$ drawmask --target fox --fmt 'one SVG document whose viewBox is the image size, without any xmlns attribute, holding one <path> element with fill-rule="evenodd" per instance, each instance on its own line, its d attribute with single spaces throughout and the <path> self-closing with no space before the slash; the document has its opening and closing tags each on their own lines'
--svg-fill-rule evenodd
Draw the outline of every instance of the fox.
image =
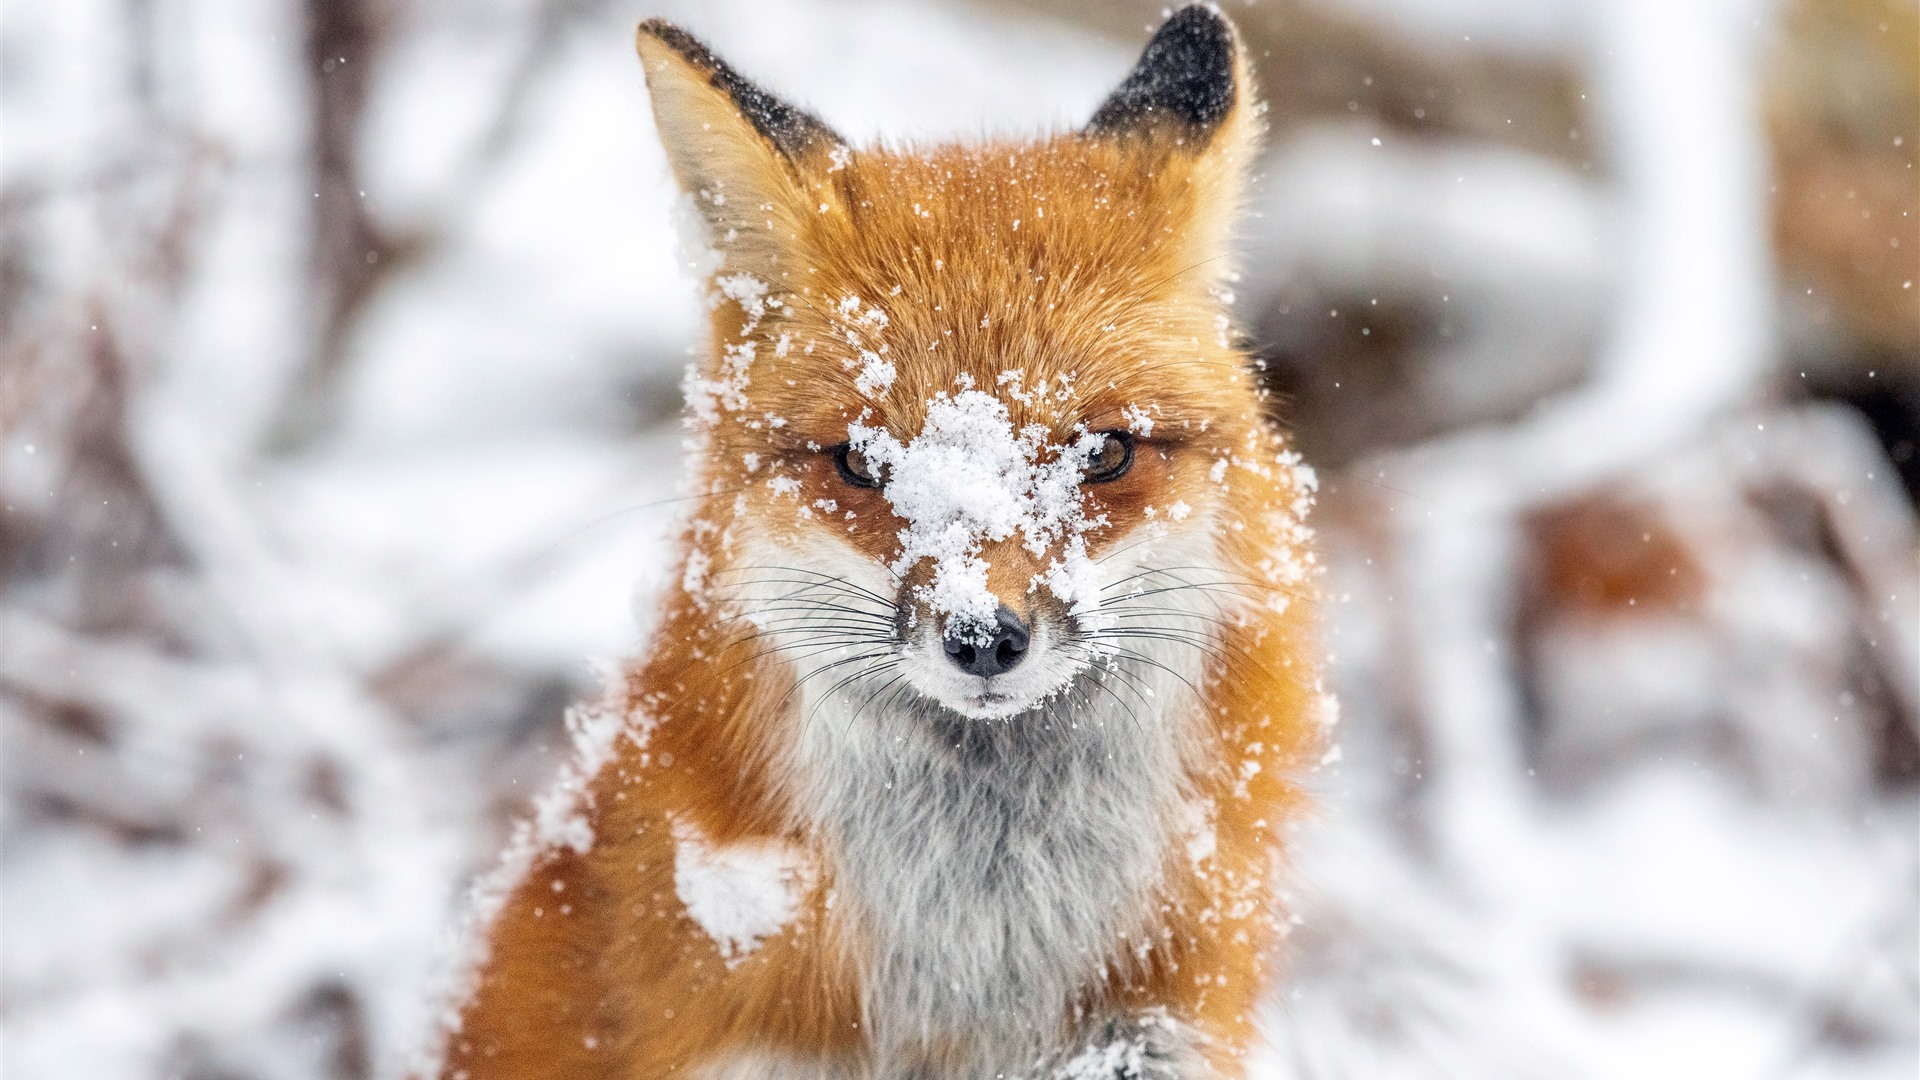
<svg viewBox="0 0 1920 1080">
<path fill-rule="evenodd" d="M 649 645 L 610 673 L 604 700 L 572 716 L 580 756 L 518 833 L 474 925 L 475 952 L 426 1074 L 456 1080 L 698 1077 L 707 1080 L 1178 1080 L 1240 1077 L 1259 1042 L 1258 1009 L 1282 960 L 1284 852 L 1311 810 L 1307 785 L 1332 723 L 1315 623 L 1314 476 L 1281 429 L 1230 309 L 1234 230 L 1263 134 L 1248 58 L 1230 21 L 1209 4 L 1173 12 L 1084 126 L 1042 136 L 860 146 L 743 76 L 678 26 L 642 22 L 636 41 L 660 138 L 694 232 L 691 265 L 708 290 L 711 343 L 686 374 L 690 500 Z"/>
</svg>

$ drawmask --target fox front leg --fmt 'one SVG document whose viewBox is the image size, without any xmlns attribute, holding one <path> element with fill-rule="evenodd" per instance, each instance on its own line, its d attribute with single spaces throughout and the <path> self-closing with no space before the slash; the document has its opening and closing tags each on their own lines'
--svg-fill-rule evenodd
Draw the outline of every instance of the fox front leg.
<svg viewBox="0 0 1920 1080">
<path fill-rule="evenodd" d="M 1089 1030 L 1077 1051 L 1071 1051 L 1057 1066 L 1041 1074 L 1040 1080 L 1202 1080 L 1214 1074 L 1201 1048 L 1203 1037 L 1194 1027 L 1174 1018 L 1162 1009 L 1155 1009 L 1112 1019 Z"/>
</svg>

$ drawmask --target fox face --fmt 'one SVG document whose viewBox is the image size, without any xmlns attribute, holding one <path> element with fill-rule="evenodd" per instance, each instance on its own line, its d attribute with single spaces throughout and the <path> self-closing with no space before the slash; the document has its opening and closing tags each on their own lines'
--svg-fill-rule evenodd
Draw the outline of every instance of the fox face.
<svg viewBox="0 0 1920 1080">
<path fill-rule="evenodd" d="M 1085 130 L 1039 142 L 854 150 L 818 120 L 764 93 L 670 26 L 642 33 L 640 43 L 669 155 L 710 245 L 716 353 L 687 386 L 713 507 L 698 516 L 690 590 L 768 635 L 808 678 L 877 682 L 964 718 L 1011 718 L 1075 690 L 1090 671 L 1197 632 L 1182 604 L 1216 617 L 1238 599 L 1217 548 L 1232 492 L 1223 472 L 1234 459 L 1270 458 L 1257 387 L 1225 313 L 1229 228 L 1257 136 L 1241 56 L 1217 17 L 1175 21 Z"/>
</svg>

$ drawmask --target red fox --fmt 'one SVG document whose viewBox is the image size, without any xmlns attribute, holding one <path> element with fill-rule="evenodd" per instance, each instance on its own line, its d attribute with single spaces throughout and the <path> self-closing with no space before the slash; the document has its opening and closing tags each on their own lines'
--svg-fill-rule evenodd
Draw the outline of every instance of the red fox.
<svg viewBox="0 0 1920 1080">
<path fill-rule="evenodd" d="M 1314 560 L 1304 519 L 1315 483 L 1274 425 L 1227 311 L 1231 231 L 1260 131 L 1245 55 L 1229 22 L 1209 6 L 1173 13 L 1130 73 L 1081 130 L 1036 140 L 863 149 L 747 80 L 682 30 L 656 19 L 640 25 L 637 42 L 662 140 L 708 244 L 713 349 L 687 376 L 696 500 L 652 645 L 622 670 L 573 781 L 523 838 L 438 1065 L 441 1077 L 774 1080 L 1238 1077 L 1277 935 L 1276 864 L 1326 727 L 1313 613 Z"/>
</svg>

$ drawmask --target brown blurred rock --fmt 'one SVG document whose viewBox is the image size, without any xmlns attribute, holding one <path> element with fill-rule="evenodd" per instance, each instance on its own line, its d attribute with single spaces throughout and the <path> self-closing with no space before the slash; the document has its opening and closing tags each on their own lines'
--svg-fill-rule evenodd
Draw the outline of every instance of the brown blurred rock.
<svg viewBox="0 0 1920 1080">
<path fill-rule="evenodd" d="M 1916 691 L 1912 671 L 1915 536 L 1912 517 L 1860 419 L 1830 405 L 1744 418 L 1680 451 L 1656 468 L 1537 512 L 1530 518 L 1516 632 L 1525 691 L 1536 719 L 1534 751 L 1548 786 L 1578 790 L 1632 762 L 1664 757 L 1739 776 L 1763 797 L 1792 805 L 1845 809 L 1878 778 L 1915 778 Z"/>
<path fill-rule="evenodd" d="M 1703 569 L 1689 545 L 1667 522 L 1663 508 L 1650 500 L 1630 498 L 1623 492 L 1602 492 L 1581 501 L 1553 507 L 1537 515 L 1532 523 L 1539 587 L 1554 605 L 1592 618 L 1657 612 L 1682 613 L 1698 609 L 1707 583 Z"/>
</svg>

